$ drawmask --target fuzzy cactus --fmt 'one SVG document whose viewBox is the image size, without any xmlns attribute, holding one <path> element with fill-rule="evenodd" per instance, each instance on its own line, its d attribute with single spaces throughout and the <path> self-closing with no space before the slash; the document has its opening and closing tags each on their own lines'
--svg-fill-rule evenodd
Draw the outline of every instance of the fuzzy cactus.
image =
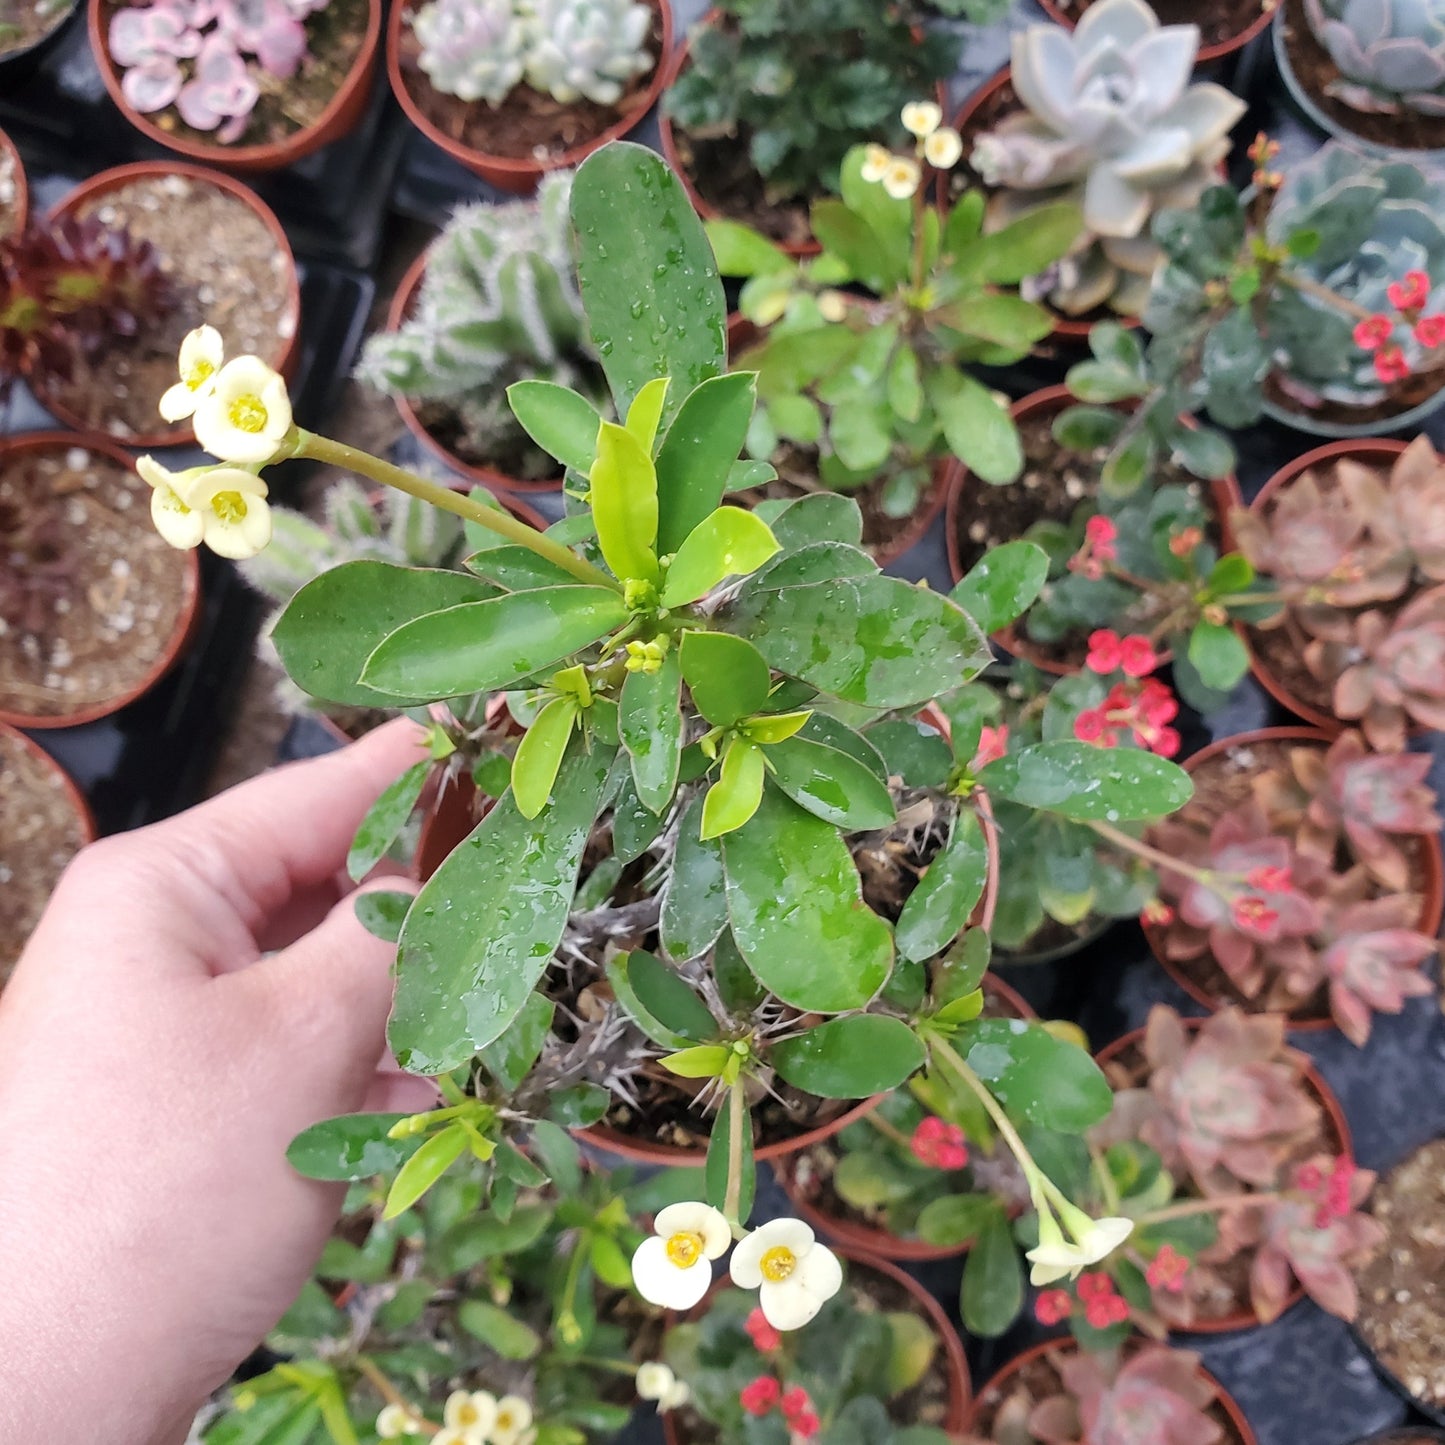
<svg viewBox="0 0 1445 1445">
<path fill-rule="evenodd" d="M 1150 217 L 1158 208 L 1191 206 L 1213 182 L 1215 168 L 1228 151 L 1228 133 L 1245 109 L 1243 102 L 1215 83 L 1189 84 L 1201 34 L 1195 25 L 1162 27 L 1144 0 L 1102 0 L 1088 9 L 1072 33 L 1054 25 L 1033 26 L 1013 37 L 1012 83 L 1025 109 L 977 139 L 971 164 L 997 192 L 990 203 L 989 228 L 998 228 L 1045 201 L 1072 200 L 1081 204 L 1089 236 L 1079 253 L 1049 278 L 1051 301 L 1066 313 L 1081 314 L 1107 302 L 1131 314 L 1142 310 L 1159 253 L 1147 234 Z"/>
<path fill-rule="evenodd" d="M 628 81 L 651 70 L 655 61 L 646 44 L 652 26 L 652 10 L 634 0 L 530 0 L 529 41 L 526 75 L 528 84 L 566 105 L 584 98 L 603 105 L 615 105 Z"/>
<path fill-rule="evenodd" d="M 417 11 L 411 25 L 422 49 L 418 63 L 436 89 L 468 102 L 483 100 L 496 108 L 522 79 L 527 64 L 529 27 L 513 0 L 432 0 Z"/>
<path fill-rule="evenodd" d="M 1391 114 L 1411 112 L 1429 116 L 1445 116 L 1445 0 L 1304 0 L 1307 22 L 1316 39 L 1328 51 L 1341 75 L 1326 86 L 1329 94 L 1358 111 Z"/>
</svg>

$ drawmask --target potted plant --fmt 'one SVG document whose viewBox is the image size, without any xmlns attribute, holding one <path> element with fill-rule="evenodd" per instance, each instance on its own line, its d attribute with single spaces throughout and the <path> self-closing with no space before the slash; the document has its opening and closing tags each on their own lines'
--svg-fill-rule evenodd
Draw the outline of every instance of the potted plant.
<svg viewBox="0 0 1445 1445">
<path fill-rule="evenodd" d="M 567 212 L 570 176 L 547 176 L 535 200 L 463 206 L 405 276 L 393 301 L 387 330 L 368 339 L 357 372 L 359 379 L 392 395 L 407 426 L 428 449 L 471 482 L 511 490 L 557 490 L 561 485 L 561 467 L 528 434 L 506 406 L 504 392 L 513 382 L 534 380 L 575 387 L 598 405 L 605 405 L 606 386 L 587 335 L 576 283 Z"/>
<path fill-rule="evenodd" d="M 29 217 L 28 186 L 23 161 L 14 143 L 4 132 L 0 130 L 0 243 L 24 233 Z"/>
<path fill-rule="evenodd" d="M 1201 1366 L 1196 1353 L 1148 1343 L 1131 1350 L 1091 1353 L 1076 1346 L 1043 1343 L 1019 1356 L 995 1376 L 977 1397 L 964 1445 L 1255 1445 L 1255 1437 L 1236 1404 Z"/>
<path fill-rule="evenodd" d="M 43 57 L 58 41 L 68 20 L 78 7 L 78 0 L 22 0 L 8 10 L 0 27 L 0 72 L 7 85 L 22 83 Z"/>
<path fill-rule="evenodd" d="M 663 151 L 705 217 L 727 217 L 751 226 L 795 256 L 817 249 L 808 219 L 810 203 L 839 189 L 843 160 L 860 134 L 885 132 L 889 143 L 901 143 L 906 135 L 896 123 L 901 108 L 916 96 L 929 96 L 957 67 L 959 43 L 941 30 L 924 28 L 924 8 L 913 3 L 882 7 L 860 0 L 809 0 L 785 6 L 723 0 L 692 33 L 660 112 Z"/>
<path fill-rule="evenodd" d="M 201 602 L 197 558 L 177 554 L 157 537 L 148 515 L 148 492 L 124 450 L 100 441 L 83 443 L 67 433 L 47 432 L 0 440 L 0 552 L 6 559 L 0 595 L 0 720 L 30 728 L 66 727 L 108 715 L 148 690 L 174 663 L 186 645 Z"/>
<path fill-rule="evenodd" d="M 1292 99 L 1319 128 L 1366 150 L 1389 155 L 1438 156 L 1445 148 L 1445 123 L 1442 119 L 1441 95 L 1445 92 L 1445 57 L 1441 50 L 1440 26 L 1445 14 L 1435 0 L 1416 4 L 1388 3 L 1369 21 L 1359 9 L 1333 0 L 1286 0 L 1279 6 L 1272 37 L 1278 68 Z"/>
<path fill-rule="evenodd" d="M 691 1398 L 663 1419 L 668 1444 L 708 1438 L 727 1445 L 760 1439 L 833 1441 L 862 1436 L 881 1445 L 943 1445 L 963 1424 L 970 1396 L 967 1368 L 959 1340 L 937 1302 L 906 1274 L 885 1261 L 842 1250 L 848 1266 L 841 1291 L 824 1305 L 808 1332 L 795 1336 L 774 1330 L 749 1294 L 731 1288 L 715 1292 L 692 1320 L 668 1328 L 662 1357 Z"/>
<path fill-rule="evenodd" d="M 760 407 L 748 435 L 748 452 L 778 474 L 750 490 L 771 509 L 821 489 L 855 497 L 864 516 L 863 545 L 884 563 L 917 541 L 943 504 L 950 472 L 959 460 L 992 485 L 1013 481 L 1021 466 L 1018 438 L 1006 409 L 969 368 L 1020 360 L 1051 328 L 1047 312 L 1017 295 L 1018 279 L 1064 253 L 1077 233 L 1078 213 L 1072 206 L 1046 207 L 997 236 L 980 236 L 981 195 L 963 196 L 942 228 L 928 201 L 927 173 L 943 174 L 958 160 L 958 136 L 942 124 L 940 107 L 923 101 L 904 107 L 904 125 L 916 134 L 912 155 L 895 155 L 880 146 L 854 146 L 841 163 L 841 198 L 820 200 L 812 208 L 810 224 L 825 249 L 815 261 L 794 261 L 760 234 L 728 220 L 708 223 L 723 273 L 747 276 L 741 295 L 741 313 L 760 333 L 734 364 L 757 372 Z"/>
<path fill-rule="evenodd" d="M 0 805 L 8 822 L 0 848 L 0 871 L 6 878 L 6 907 L 0 937 L 0 989 L 5 983 L 61 874 L 77 852 L 97 834 L 87 801 L 61 767 L 24 734 L 0 722 Z"/>
<path fill-rule="evenodd" d="M 1284 1011 L 1294 1026 L 1337 1026 L 1358 1046 L 1368 1039 L 1373 1012 L 1400 1012 L 1407 999 L 1433 991 L 1421 968 L 1436 952 L 1442 893 L 1435 793 L 1424 782 L 1427 757 L 1373 754 L 1355 732 L 1334 739 L 1305 729 L 1273 729 L 1220 741 L 1188 760 L 1196 795 L 1178 816 L 1150 829 L 1163 894 L 1173 906 L 1143 921 L 1154 954 L 1192 997 L 1213 1009 L 1230 1000 L 1251 1011 Z"/>
<path fill-rule="evenodd" d="M 1356 1329 L 1379 1370 L 1421 1411 L 1438 1422 L 1445 1418 L 1445 1373 L 1436 1354 L 1422 1347 L 1445 1318 L 1441 1287 L 1441 1246 L 1438 1239 L 1438 1222 L 1445 1197 L 1445 1141 L 1437 1139 L 1414 1150 L 1380 1178 L 1369 1208 L 1385 1242 L 1355 1273 L 1361 1301 Z"/>
<path fill-rule="evenodd" d="M 1198 63 L 1203 65 L 1240 51 L 1265 30 L 1270 22 L 1274 8 L 1263 0 L 1236 0 L 1202 14 L 1187 0 L 1155 0 L 1151 7 L 1164 24 L 1191 22 L 1201 24 L 1201 46 L 1198 53 Z M 1061 25 L 1074 28 L 1093 6 L 1095 0 L 1039 0 L 1048 15 Z"/>
<path fill-rule="evenodd" d="M 673 16 L 668 0 L 410 0 L 393 8 L 388 28 L 387 63 L 392 89 L 408 118 L 421 132 L 469 170 L 503 191 L 530 194 L 547 171 L 574 166 L 599 146 L 632 130 L 654 105 L 667 79 L 673 36 Z"/>
<path fill-rule="evenodd" d="M 108 93 L 128 122 L 151 140 L 193 160 L 243 171 L 265 171 L 287 166 L 350 132 L 367 106 L 380 40 L 381 0 L 279 0 L 252 8 L 230 0 L 87 0 L 91 48 Z"/>
<path fill-rule="evenodd" d="M 1150 216 L 1170 206 L 1190 206 L 1210 187 L 1230 147 L 1229 132 L 1244 113 L 1245 104 L 1216 83 L 1190 83 L 1201 34 L 1197 24 L 1162 26 L 1143 0 L 1098 0 L 1072 34 L 1055 25 L 1030 26 L 1013 37 L 1012 65 L 970 100 L 955 120 L 970 162 L 957 183 L 982 182 L 989 199 L 984 230 L 999 230 L 1043 204 L 1064 201 L 1080 205 L 1085 226 L 1071 255 L 1038 274 L 1026 291 L 1074 322 L 1106 308 L 1130 317 L 1143 313 L 1159 252 L 1150 235 Z M 1082 334 L 1077 324 L 1064 334 Z"/>
<path fill-rule="evenodd" d="M 1297 714 L 1333 732 L 1343 720 L 1358 723 L 1373 748 L 1389 752 L 1404 748 L 1408 730 L 1445 724 L 1433 657 L 1445 630 L 1437 620 L 1445 572 L 1436 544 L 1445 497 L 1445 467 L 1428 438 L 1422 436 L 1408 446 L 1397 442 L 1341 443 L 1307 453 L 1271 478 L 1249 509 L 1231 514 L 1231 526 L 1241 551 L 1279 598 L 1271 618 L 1246 631 L 1255 673 L 1267 690 Z"/>
<path fill-rule="evenodd" d="M 6 280 L 28 292 L 45 285 L 56 265 L 70 266 L 77 247 L 91 273 L 113 284 L 144 279 L 148 290 L 124 311 L 112 305 L 110 315 L 129 319 L 83 333 L 84 346 L 71 349 L 62 368 L 24 363 L 21 371 L 43 405 L 68 427 L 139 446 L 175 445 L 192 439 L 186 406 L 176 409 L 177 355 L 181 338 L 212 316 L 224 326 L 230 345 L 246 347 L 284 373 L 290 370 L 299 346 L 299 281 L 289 243 L 273 214 L 245 187 L 228 177 L 177 162 L 144 162 L 103 172 L 82 183 L 53 210 L 46 224 L 54 239 L 15 253 Z M 187 363 L 204 368 L 212 364 L 197 352 Z M 168 416 L 157 417 L 158 406 L 169 392 Z M 118 276 L 110 257 L 121 256 Z M 92 314 L 81 305 L 80 320 Z"/>
</svg>

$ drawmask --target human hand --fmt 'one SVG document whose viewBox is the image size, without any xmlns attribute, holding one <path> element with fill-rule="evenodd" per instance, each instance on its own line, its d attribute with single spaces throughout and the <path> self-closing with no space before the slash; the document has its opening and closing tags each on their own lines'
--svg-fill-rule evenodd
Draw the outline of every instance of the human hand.
<svg viewBox="0 0 1445 1445">
<path fill-rule="evenodd" d="M 420 1111 L 436 1098 L 432 1084 L 400 1073 L 383 1052 L 394 949 L 363 930 L 344 891 L 343 865 L 354 830 L 382 789 L 421 756 L 422 730 L 400 719 L 337 754 L 275 770 L 173 819 L 87 847 L 65 874 L 0 1001 L 0 1442 L 51 1439 L 112 1445 L 166 1445 L 183 1440 L 196 1407 L 244 1358 L 296 1297 L 337 1218 L 345 1188 L 302 1179 L 286 1162 L 285 1149 L 297 1131 L 323 1118 L 360 1109 Z"/>
</svg>

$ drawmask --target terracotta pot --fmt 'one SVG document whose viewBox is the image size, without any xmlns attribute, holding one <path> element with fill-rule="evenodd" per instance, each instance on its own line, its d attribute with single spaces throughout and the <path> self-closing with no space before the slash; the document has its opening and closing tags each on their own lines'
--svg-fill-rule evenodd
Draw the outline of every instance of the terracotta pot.
<svg viewBox="0 0 1445 1445">
<path fill-rule="evenodd" d="M 1009 652 L 1026 660 L 1043 672 L 1057 676 L 1076 674 L 1082 670 L 1081 666 L 1061 663 L 1033 643 L 1021 629 L 1010 625 L 993 634 L 993 639 Z M 956 584 L 964 575 L 958 538 L 965 490 L 972 476 L 967 468 L 960 466 L 946 503 L 945 536 L 950 572 Z M 1040 415 L 1051 415 L 1079 403 L 1066 385 L 1060 384 L 1031 393 L 1013 404 L 1009 412 L 1017 424 Z M 1210 499 L 1219 518 L 1222 536 L 1225 532 L 1229 507 L 1240 497 L 1233 477 L 1210 484 Z M 1158 666 L 1163 667 L 1172 660 L 1172 653 L 1166 648 L 1158 654 Z M 1133 403 L 1121 402 L 1112 404 L 1119 410 L 1132 411 Z"/>
<path fill-rule="evenodd" d="M 395 396 L 393 401 L 405 425 L 422 446 L 445 465 L 474 484 L 481 485 L 499 494 L 511 492 L 558 492 L 563 486 L 563 477 L 534 481 L 514 478 L 492 468 L 468 463 L 442 444 L 424 427 L 411 403 L 405 397 Z M 413 262 L 404 275 L 394 295 L 385 325 L 388 331 L 397 331 L 408 317 L 425 272 L 428 253 L 424 251 Z"/>
<path fill-rule="evenodd" d="M 1249 732 L 1216 741 L 1185 760 L 1182 767 L 1192 775 L 1207 762 L 1234 748 L 1269 742 L 1315 743 L 1325 750 L 1333 740 L 1328 733 L 1305 727 L 1274 727 Z M 1432 936 L 1438 933 L 1445 908 L 1445 859 L 1438 836 L 1424 837 L 1423 877 L 1420 881 L 1423 898 L 1419 930 Z M 1175 962 L 1167 958 L 1163 946 L 1165 931 L 1141 916 L 1140 923 L 1152 952 L 1160 965 L 1188 996 L 1212 1013 L 1234 1000 L 1213 995 L 1184 973 Z M 1290 1016 L 1289 1028 L 1298 1031 L 1324 1031 L 1336 1027 L 1330 1017 L 1298 1019 Z"/>
<path fill-rule="evenodd" d="M 949 1408 L 942 1427 L 950 1436 L 961 1433 L 969 1416 L 972 1403 L 971 1382 L 966 1356 L 958 1333 L 935 1298 L 910 1276 L 887 1260 L 841 1242 L 832 1247 L 836 1254 L 856 1267 L 879 1274 L 905 1290 L 929 1321 L 942 1348 L 943 1364 L 948 1380 Z M 666 1445 L 691 1445 L 679 1436 L 675 1411 L 660 1415 Z M 721 1279 L 716 1281 L 704 1301 L 685 1317 L 691 1321 L 700 1320 L 707 1312 L 711 1301 L 727 1284 Z"/>
<path fill-rule="evenodd" d="M 17 743 L 51 772 L 61 785 L 79 823 L 82 836 L 82 846 L 95 841 L 98 836 L 98 828 L 88 801 L 71 776 L 41 747 L 17 728 L 0 719 L 0 735 Z"/>
<path fill-rule="evenodd" d="M 24 164 L 18 149 L 8 135 L 0 129 L 0 151 L 9 156 L 15 193 L 14 200 L 14 226 L 11 235 L 18 237 L 24 233 L 29 217 L 29 188 Z"/>
<path fill-rule="evenodd" d="M 300 283 L 295 258 L 284 230 L 272 211 L 247 186 L 232 177 L 181 161 L 142 161 L 106 170 L 80 183 L 48 212 L 51 222 L 75 213 L 82 205 L 119 188 L 139 180 L 155 177 L 177 176 L 216 187 L 243 203 L 264 223 L 286 265 L 287 314 L 293 321 L 280 356 L 264 358 L 287 379 L 293 375 L 300 351 Z M 125 437 L 126 445 L 140 450 L 194 443 L 194 431 L 189 421 L 176 425 Z M 71 411 L 48 395 L 41 395 L 39 401 L 62 423 L 90 439 L 96 434 Z M 194 318 L 197 326 L 210 319 L 204 315 Z"/>
<path fill-rule="evenodd" d="M 39 69 L 45 58 L 57 48 L 79 8 L 79 0 L 71 0 L 63 14 L 56 18 L 50 29 L 38 39 L 24 47 L 0 52 L 0 95 L 8 96 L 25 84 Z"/>
<path fill-rule="evenodd" d="M 1335 1154 L 1353 1158 L 1353 1143 L 1347 1119 L 1336 1096 L 1311 1062 L 1305 1060 L 1302 1071 L 1305 1082 L 1324 1111 Z M 1242 1309 L 1230 1315 L 1211 1320 L 1200 1320 L 1178 1334 L 1220 1334 L 1261 1327 L 1262 1323 L 1251 1309 Z M 1131 1048 L 1142 1045 L 1146 1030 L 1139 1027 L 1101 1049 L 1094 1057 L 1101 1068 Z M 1281 1314 L 1304 1298 L 1304 1288 L 1296 1280 L 1281 1309 Z M 1186 1018 L 1181 1021 L 1188 1031 L 1198 1032 L 1205 1020 Z"/>
<path fill-rule="evenodd" d="M 1404 441 L 1377 439 L 1333 442 L 1311 450 L 1279 470 L 1268 480 L 1249 507 L 1256 516 L 1262 515 L 1267 503 L 1306 471 L 1347 456 L 1367 464 L 1378 463 L 1388 468 L 1407 447 Z M 1327 733 L 1338 734 L 1350 726 L 1329 712 L 1294 695 L 1284 683 L 1272 673 L 1252 642 L 1253 630 L 1241 624 L 1236 629 L 1249 649 L 1251 672 L 1263 688 L 1286 709 Z M 1414 724 L 1410 730 L 1417 735 L 1427 730 Z"/>
<path fill-rule="evenodd" d="M 1195 64 L 1203 64 L 1223 58 L 1244 48 L 1270 24 L 1273 12 L 1271 7 L 1262 4 L 1260 15 L 1244 30 L 1227 40 L 1211 45 L 1200 47 Z M 1056 0 L 1038 0 L 1043 9 L 1055 22 L 1071 30 L 1075 28 L 1079 17 L 1065 12 L 1059 7 Z"/>
<path fill-rule="evenodd" d="M 0 722 L 35 730 L 73 727 L 108 716 L 147 692 L 169 671 L 191 642 L 199 619 L 201 599 L 200 570 L 197 551 L 185 553 L 186 581 L 182 607 L 163 653 L 139 681 L 123 693 L 70 714 L 38 717 L 0 708 Z M 6 462 L 21 456 L 49 451 L 68 451 L 76 447 L 102 455 L 129 471 L 134 472 L 132 457 L 117 444 L 93 437 L 79 438 L 69 433 L 53 431 L 0 439 L 0 470 Z"/>
<path fill-rule="evenodd" d="M 368 0 L 368 14 L 362 45 L 347 76 L 315 122 L 280 142 L 232 146 L 179 136 L 161 127 L 151 116 L 133 109 L 121 89 L 123 72 L 110 57 L 105 0 L 88 0 L 87 22 L 92 53 L 109 96 L 130 125 L 156 143 L 187 158 L 227 169 L 250 173 L 270 171 L 287 166 L 348 134 L 358 123 L 368 104 L 380 43 L 383 0 Z"/>
<path fill-rule="evenodd" d="M 1070 1339 L 1056 1339 L 1042 1342 L 1022 1352 L 1000 1370 L 977 1393 L 965 1428 L 973 1431 L 980 1431 L 980 1418 L 985 1401 L 992 1403 L 994 1397 L 1003 1398 L 1009 1383 L 1026 1365 L 1051 1354 L 1077 1353 L 1079 1346 Z M 1226 1414 L 1242 1445 L 1258 1445 L 1257 1439 L 1240 1408 L 1212 1374 L 1200 1366 L 1196 1372 L 1217 1390 L 1216 1402 Z"/>
<path fill-rule="evenodd" d="M 596 137 L 541 160 L 499 156 L 472 149 L 439 129 L 425 114 L 410 91 L 400 62 L 403 25 L 413 8 L 409 0 L 395 0 L 387 26 L 386 67 L 392 91 L 409 120 L 426 137 L 471 172 L 498 189 L 517 195 L 531 195 L 546 172 L 576 167 L 593 152 L 612 140 L 621 139 L 638 126 L 655 104 L 672 74 L 671 59 L 674 35 L 674 21 L 670 0 L 657 0 L 663 29 L 658 58 L 647 88 L 618 120 Z"/>
<path fill-rule="evenodd" d="M 848 1248 L 878 1258 L 899 1261 L 938 1260 L 963 1255 L 970 1247 L 970 1242 L 952 1246 L 932 1245 L 923 1240 L 896 1235 L 883 1228 L 877 1228 L 827 1213 L 816 1204 L 798 1187 L 792 1168 L 780 1160 L 773 1167 L 775 1176 L 797 1214 L 820 1234 Z M 982 987 L 1013 1017 L 1028 1020 L 1037 1016 L 1024 999 L 990 972 L 985 974 Z"/>
</svg>

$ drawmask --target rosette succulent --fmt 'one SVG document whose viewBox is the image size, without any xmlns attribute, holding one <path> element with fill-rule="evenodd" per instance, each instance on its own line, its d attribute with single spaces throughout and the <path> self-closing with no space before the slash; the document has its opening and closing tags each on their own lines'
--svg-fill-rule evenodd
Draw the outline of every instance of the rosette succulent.
<svg viewBox="0 0 1445 1445">
<path fill-rule="evenodd" d="M 1340 77 L 1328 83 L 1326 92 L 1358 111 L 1392 114 L 1408 111 L 1430 116 L 1445 115 L 1445 4 L 1440 0 L 1304 0 L 1308 26 L 1340 71 Z"/>
<path fill-rule="evenodd" d="M 1216 84 L 1189 84 L 1201 36 L 1197 26 L 1162 26 L 1144 0 L 1103 0 L 1087 9 L 1073 33 L 1054 25 L 1033 26 L 1014 37 L 1011 76 L 1024 110 L 977 138 L 971 164 L 997 192 L 991 206 L 990 225 L 1001 226 L 1044 200 L 1075 200 L 1081 205 L 1089 238 L 1051 278 L 1050 297 L 1062 310 L 1078 315 L 1106 302 L 1123 312 L 1141 312 L 1159 253 L 1147 234 L 1150 216 L 1161 207 L 1191 207 L 1211 184 L 1217 166 L 1229 151 L 1228 132 L 1244 113 L 1244 103 Z"/>
<path fill-rule="evenodd" d="M 514 0 L 431 0 L 413 17 L 413 30 L 422 48 L 418 63 L 436 89 L 468 102 L 482 100 L 497 107 L 521 80 L 527 65 L 529 31 L 524 17 L 518 13 Z"/>
<path fill-rule="evenodd" d="M 646 44 L 652 26 L 652 10 L 634 0 L 530 0 L 529 43 L 526 72 L 527 84 L 566 105 L 583 98 L 608 106 L 619 100 L 628 81 L 651 70 L 654 60 Z"/>
</svg>

